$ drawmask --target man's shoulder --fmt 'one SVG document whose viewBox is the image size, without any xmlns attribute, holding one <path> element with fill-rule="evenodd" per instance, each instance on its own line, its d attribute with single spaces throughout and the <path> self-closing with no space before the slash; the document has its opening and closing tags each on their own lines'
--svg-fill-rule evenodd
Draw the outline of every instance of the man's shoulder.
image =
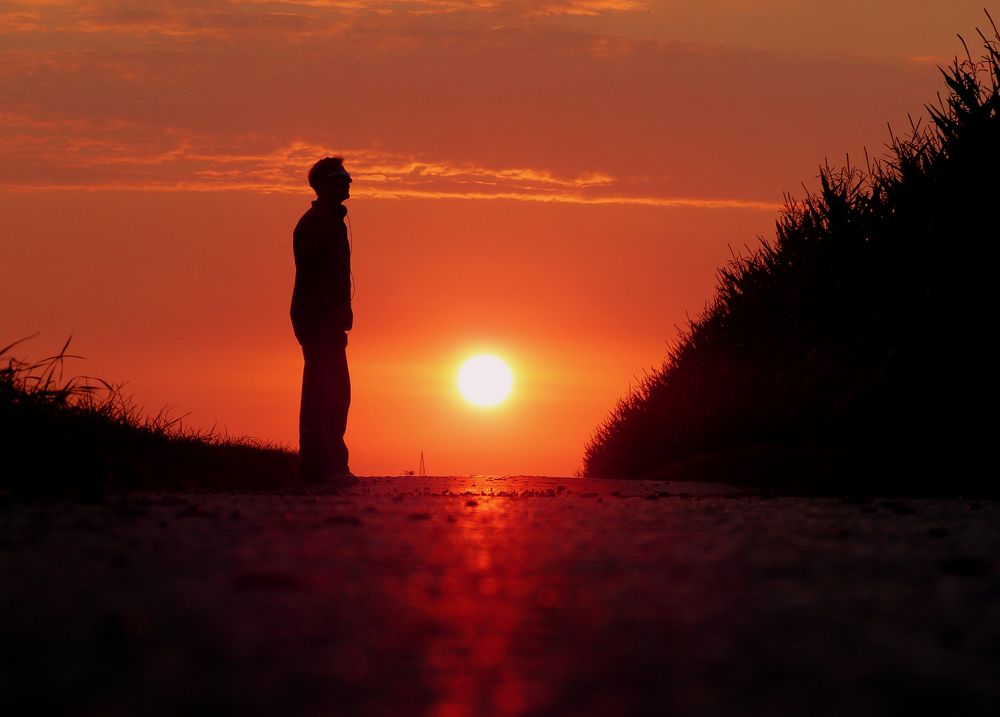
<svg viewBox="0 0 1000 717">
<path fill-rule="evenodd" d="M 340 213 L 334 212 L 322 207 L 318 206 L 314 203 L 300 218 L 294 232 L 299 233 L 304 231 L 311 232 L 313 231 L 324 232 L 337 229 L 343 226 L 343 217 L 346 212 Z"/>
<path fill-rule="evenodd" d="M 296 229 L 315 223 L 317 216 L 317 212 L 315 207 L 311 206 L 301 215 L 296 225 Z"/>
<path fill-rule="evenodd" d="M 310 208 L 304 212 L 298 221 L 293 231 L 293 238 L 297 241 L 307 241 L 324 233 L 324 227 L 314 208 Z"/>
</svg>

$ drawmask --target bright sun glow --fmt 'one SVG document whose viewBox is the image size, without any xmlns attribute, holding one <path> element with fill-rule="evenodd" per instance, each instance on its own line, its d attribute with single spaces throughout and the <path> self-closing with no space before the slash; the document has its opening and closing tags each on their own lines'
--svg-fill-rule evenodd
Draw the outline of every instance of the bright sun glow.
<svg viewBox="0 0 1000 717">
<path fill-rule="evenodd" d="M 479 354 L 466 360 L 459 369 L 457 382 L 460 393 L 468 402 L 481 407 L 492 407 L 506 400 L 510 394 L 514 383 L 513 373 L 507 364 L 498 357 L 488 354 Z"/>
</svg>

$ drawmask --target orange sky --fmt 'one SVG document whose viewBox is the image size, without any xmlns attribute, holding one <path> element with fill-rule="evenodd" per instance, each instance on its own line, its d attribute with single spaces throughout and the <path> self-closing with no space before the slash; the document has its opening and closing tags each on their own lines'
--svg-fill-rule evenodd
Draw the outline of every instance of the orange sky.
<svg viewBox="0 0 1000 717">
<path fill-rule="evenodd" d="M 0 344 L 41 331 L 22 351 L 39 358 L 74 333 L 80 372 L 120 381 L 152 413 L 168 403 L 191 424 L 295 444 L 301 358 L 286 316 L 292 281 L 291 228 L 312 197 L 303 176 L 316 157 L 342 152 L 355 179 L 349 207 L 353 230 L 356 322 L 349 351 L 355 393 L 348 434 L 354 472 L 377 475 L 415 469 L 423 449 L 429 473 L 570 474 L 580 466 L 583 444 L 635 377 L 659 364 L 679 325 L 711 299 L 716 268 L 758 235 L 770 236 L 782 194 L 813 186 L 819 162 L 881 153 L 890 124 L 901 132 L 943 86 L 935 64 L 947 62 L 985 21 L 982 2 L 757 0 L 634 2 L 628 0 L 454 1 L 188 1 L 138 2 L 0 2 Z M 453 386 L 460 360 L 479 348 L 507 357 L 518 376 L 513 397 L 488 412 L 463 403 Z"/>
</svg>

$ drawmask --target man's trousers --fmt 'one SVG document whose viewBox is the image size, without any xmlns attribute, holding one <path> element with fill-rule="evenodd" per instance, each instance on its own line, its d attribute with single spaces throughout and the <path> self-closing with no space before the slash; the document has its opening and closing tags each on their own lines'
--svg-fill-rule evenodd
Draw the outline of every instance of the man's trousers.
<svg viewBox="0 0 1000 717">
<path fill-rule="evenodd" d="M 317 479 L 328 473 L 348 472 L 348 450 L 344 440 L 351 397 L 351 387 L 346 354 L 347 332 L 335 332 L 329 337 L 302 344 L 304 363 L 299 425 L 300 456 L 301 460 L 300 472 L 304 477 Z"/>
</svg>

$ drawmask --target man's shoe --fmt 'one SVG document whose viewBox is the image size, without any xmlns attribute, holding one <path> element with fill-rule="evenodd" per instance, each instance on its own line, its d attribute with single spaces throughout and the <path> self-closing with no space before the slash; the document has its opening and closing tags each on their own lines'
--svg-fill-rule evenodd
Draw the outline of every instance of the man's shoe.
<svg viewBox="0 0 1000 717">
<path fill-rule="evenodd" d="M 338 486 L 349 486 L 358 484 L 361 480 L 349 470 L 338 472 L 329 472 L 324 474 L 320 481 L 323 485 Z"/>
<path fill-rule="evenodd" d="M 320 482 L 323 476 L 323 471 L 300 466 L 297 471 L 297 477 L 299 481 L 306 483 L 312 484 Z"/>
</svg>

